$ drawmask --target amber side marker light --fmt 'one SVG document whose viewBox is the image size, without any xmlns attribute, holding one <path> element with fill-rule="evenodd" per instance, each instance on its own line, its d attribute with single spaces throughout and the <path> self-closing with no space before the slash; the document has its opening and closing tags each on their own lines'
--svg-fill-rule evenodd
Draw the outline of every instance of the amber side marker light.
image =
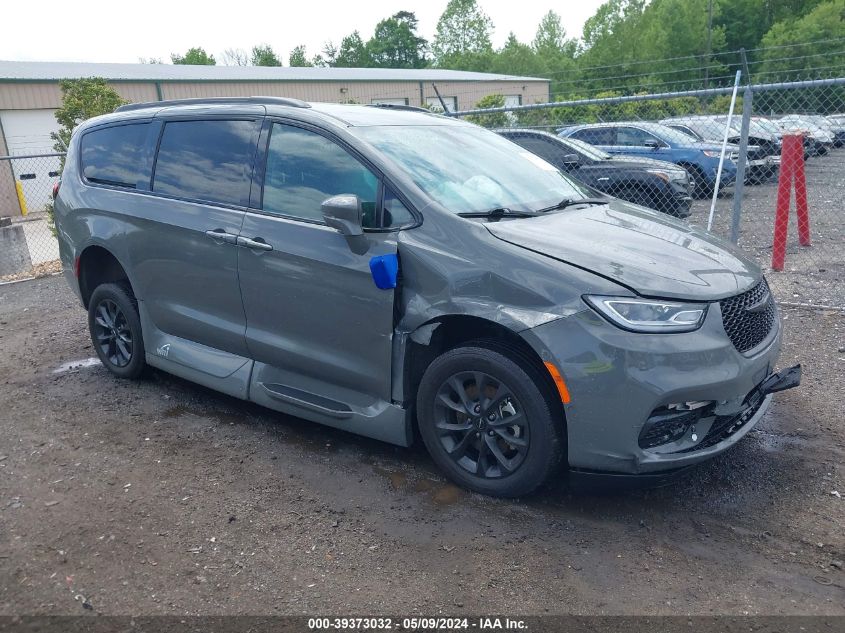
<svg viewBox="0 0 845 633">
<path fill-rule="evenodd" d="M 562 402 L 566 404 L 570 403 L 571 397 L 565 382 L 562 376 L 554 364 L 547 361 L 543 363 L 552 377 L 556 386 Z"/>
</svg>

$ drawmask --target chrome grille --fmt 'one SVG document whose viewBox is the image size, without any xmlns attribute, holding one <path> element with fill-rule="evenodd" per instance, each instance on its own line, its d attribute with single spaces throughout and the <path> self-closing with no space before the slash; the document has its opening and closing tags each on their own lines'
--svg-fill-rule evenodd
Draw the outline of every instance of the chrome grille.
<svg viewBox="0 0 845 633">
<path fill-rule="evenodd" d="M 770 333 L 776 319 L 776 306 L 766 281 L 764 278 L 758 285 L 746 292 L 720 301 L 723 325 L 726 332 L 737 350 L 742 353 L 751 350 L 761 343 Z"/>
</svg>

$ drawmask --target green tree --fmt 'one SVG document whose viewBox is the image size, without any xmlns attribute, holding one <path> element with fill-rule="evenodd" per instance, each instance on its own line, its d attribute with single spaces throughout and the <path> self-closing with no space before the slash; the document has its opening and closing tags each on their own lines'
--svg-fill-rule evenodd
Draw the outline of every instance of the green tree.
<svg viewBox="0 0 845 633">
<path fill-rule="evenodd" d="M 427 41 L 416 33 L 418 22 L 414 12 L 400 11 L 376 24 L 374 35 L 366 44 L 366 49 L 373 67 L 392 68 L 423 68 L 427 62 L 426 57 Z"/>
<path fill-rule="evenodd" d="M 282 62 L 269 44 L 263 44 L 252 47 L 250 60 L 252 65 L 257 66 L 277 67 L 282 66 Z"/>
<path fill-rule="evenodd" d="M 557 95 L 564 91 L 566 87 L 574 85 L 577 80 L 575 76 L 576 63 L 575 58 L 578 52 L 578 42 L 574 39 L 568 39 L 559 15 L 553 11 L 549 11 L 541 20 L 531 45 L 540 63 L 539 68 L 531 73 L 538 76 L 546 77 L 552 80 L 551 89 L 552 95 Z"/>
<path fill-rule="evenodd" d="M 841 70 L 845 62 L 845 54 L 841 45 L 833 45 L 827 40 L 845 38 L 845 0 L 829 0 L 819 4 L 811 11 L 799 19 L 788 18 L 774 24 L 761 41 L 762 49 L 760 56 L 759 72 L 762 81 L 769 81 L 822 78 L 826 76 L 841 75 Z"/>
<path fill-rule="evenodd" d="M 491 35 L 493 28 L 492 21 L 481 9 L 474 0 L 450 0 L 438 21 L 432 47 L 434 62 L 437 67 L 472 70 L 485 70 L 489 67 L 493 54 Z"/>
<path fill-rule="evenodd" d="M 335 57 L 328 62 L 330 66 L 340 67 L 361 68 L 372 66 L 372 60 L 365 44 L 357 30 L 351 34 L 343 38 L 339 47 L 336 51 Z"/>
<path fill-rule="evenodd" d="M 473 123 L 489 128 L 497 128 L 509 126 L 511 122 L 507 112 L 472 115 L 467 115 L 465 119 Z M 480 109 L 504 107 L 505 103 L 505 99 L 503 95 L 499 94 L 490 94 L 479 100 L 475 105 L 475 109 Z"/>
<path fill-rule="evenodd" d="M 314 65 L 307 57 L 305 45 L 298 45 L 289 53 L 289 67 L 308 67 Z"/>
<path fill-rule="evenodd" d="M 511 32 L 503 46 L 492 59 L 490 68 L 492 72 L 511 75 L 538 76 L 542 74 L 546 68 L 542 60 L 529 45 L 519 42 L 515 35 Z"/>
<path fill-rule="evenodd" d="M 171 60 L 173 64 L 182 65 L 216 65 L 216 61 L 213 55 L 208 55 L 202 47 L 192 47 L 183 55 L 175 54 L 171 54 Z"/>
<path fill-rule="evenodd" d="M 55 111 L 55 118 L 60 127 L 57 132 L 51 132 L 50 136 L 54 143 L 54 149 L 58 152 L 66 152 L 74 129 L 82 122 L 93 117 L 113 112 L 118 107 L 127 103 L 103 78 L 94 77 L 90 78 L 61 80 L 60 85 L 62 96 L 61 106 Z M 56 235 L 53 217 L 53 204 L 48 202 L 46 209 L 48 216 L 48 225 L 54 236 Z M 60 163 L 63 170 L 65 157 L 61 156 Z"/>
</svg>

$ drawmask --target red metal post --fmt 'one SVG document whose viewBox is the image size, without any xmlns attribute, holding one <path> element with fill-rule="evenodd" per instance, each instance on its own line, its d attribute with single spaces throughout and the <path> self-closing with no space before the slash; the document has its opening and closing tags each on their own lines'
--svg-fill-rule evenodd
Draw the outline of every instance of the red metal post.
<svg viewBox="0 0 845 633">
<path fill-rule="evenodd" d="M 796 208 L 799 239 L 799 243 L 803 246 L 811 246 L 809 216 L 807 194 L 805 171 L 805 164 L 803 158 L 803 146 L 799 155 L 798 155 L 794 173 Z"/>
<path fill-rule="evenodd" d="M 803 137 L 799 135 L 784 135 L 783 140 L 780 170 L 779 175 L 776 211 L 774 226 L 772 262 L 772 268 L 776 271 L 783 270 L 786 251 L 788 224 L 792 182 L 796 169 L 796 165 L 799 161 L 803 166 Z"/>
</svg>

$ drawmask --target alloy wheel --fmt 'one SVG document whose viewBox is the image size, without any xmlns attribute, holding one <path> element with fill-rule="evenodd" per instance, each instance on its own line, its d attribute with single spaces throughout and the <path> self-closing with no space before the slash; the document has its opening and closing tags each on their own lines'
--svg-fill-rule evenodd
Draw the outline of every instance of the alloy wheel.
<svg viewBox="0 0 845 633">
<path fill-rule="evenodd" d="M 97 306 L 95 313 L 95 341 L 105 358 L 116 367 L 125 367 L 131 362 L 133 350 L 132 335 L 127 319 L 120 307 L 113 301 L 109 299 L 103 299 Z"/>
<path fill-rule="evenodd" d="M 473 371 L 453 374 L 438 389 L 435 400 L 434 425 L 438 438 L 447 455 L 463 469 L 476 476 L 486 478 L 504 478 L 516 471 L 526 458 L 530 440 L 528 421 L 521 405 L 511 390 L 504 382 L 484 372 Z"/>
</svg>

